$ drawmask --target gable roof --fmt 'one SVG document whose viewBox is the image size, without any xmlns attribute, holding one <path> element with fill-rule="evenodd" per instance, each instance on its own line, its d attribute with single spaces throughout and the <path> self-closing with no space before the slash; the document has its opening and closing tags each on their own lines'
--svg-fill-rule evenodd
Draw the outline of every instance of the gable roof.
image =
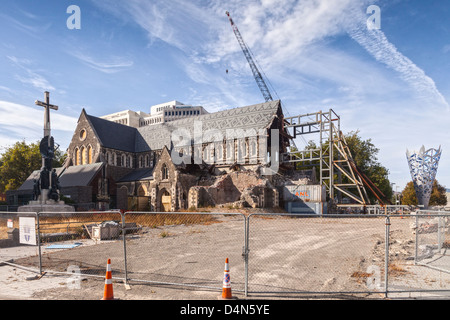
<svg viewBox="0 0 450 320">
<path fill-rule="evenodd" d="M 88 120 L 97 134 L 98 139 L 103 147 L 125 151 L 134 152 L 134 143 L 136 135 L 137 129 L 129 126 L 117 123 L 96 117 L 85 114 Z"/>
<path fill-rule="evenodd" d="M 278 100 L 264 103 L 201 115 L 155 125 L 142 127 L 138 128 L 135 147 L 136 152 L 143 152 L 157 149 L 161 149 L 165 146 L 171 150 L 171 140 L 172 132 L 178 129 L 181 133 L 184 131 L 189 133 L 191 139 L 194 139 L 194 126 L 197 121 L 197 125 L 201 123 L 201 127 L 203 135 L 202 142 L 205 143 L 217 141 L 216 137 L 212 135 L 205 135 L 206 131 L 216 130 L 221 133 L 223 138 L 227 138 L 227 130 L 232 129 L 242 129 L 244 134 L 248 134 L 253 132 L 255 136 L 258 135 L 260 129 L 267 129 L 273 120 L 281 106 L 280 101 Z"/>
<path fill-rule="evenodd" d="M 181 132 L 189 132 L 191 139 L 194 139 L 194 125 L 201 123 L 204 143 L 215 141 L 218 139 L 212 135 L 208 137 L 204 135 L 207 130 L 217 130 L 222 134 L 223 138 L 227 137 L 227 130 L 232 129 L 240 129 L 244 130 L 246 134 L 253 132 L 256 136 L 261 129 L 267 129 L 277 115 L 281 107 L 280 100 L 276 100 L 244 107 L 236 108 L 182 119 L 138 128 L 131 127 L 85 114 L 96 132 L 102 146 L 108 148 L 130 152 L 146 152 L 152 150 L 161 150 L 165 145 L 170 151 L 172 132 L 178 129 Z"/>
<path fill-rule="evenodd" d="M 62 174 L 59 179 L 60 185 L 62 187 L 87 186 L 91 183 L 93 178 L 95 177 L 102 167 L 104 163 L 100 162 L 98 163 L 89 164 L 85 165 L 71 166 L 66 169 Z"/>
<path fill-rule="evenodd" d="M 61 173 L 64 168 L 55 168 L 57 174 L 60 175 L 59 180 L 60 188 L 67 187 L 88 186 L 92 180 L 102 167 L 104 163 L 98 162 L 100 163 L 89 164 L 85 165 L 71 166 L 66 169 L 62 174 Z M 34 183 L 32 179 L 39 179 L 40 170 L 35 170 L 27 179 L 17 190 L 33 190 Z"/>
</svg>

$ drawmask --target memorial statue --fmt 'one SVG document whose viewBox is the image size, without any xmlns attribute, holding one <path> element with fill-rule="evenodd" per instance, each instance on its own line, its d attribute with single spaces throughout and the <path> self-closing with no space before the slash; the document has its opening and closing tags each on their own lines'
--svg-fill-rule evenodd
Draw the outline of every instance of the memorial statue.
<svg viewBox="0 0 450 320">
<path fill-rule="evenodd" d="M 40 180 L 33 179 L 33 200 L 37 201 L 39 199 L 40 193 Z"/>
<path fill-rule="evenodd" d="M 45 102 L 37 101 L 34 103 L 45 108 L 44 123 L 44 136 L 40 143 L 40 151 L 42 158 L 42 168 L 41 168 L 39 180 L 35 181 L 34 192 L 36 198 L 36 194 L 43 203 L 48 199 L 59 200 L 59 183 L 57 174 L 55 169 L 52 168 L 52 164 L 54 157 L 55 150 L 54 139 L 50 134 L 50 109 L 58 110 L 58 106 L 52 105 L 49 102 L 49 92 L 45 92 Z M 46 193 L 41 191 L 46 190 Z"/>
<path fill-rule="evenodd" d="M 45 102 L 37 101 L 34 103 L 45 108 L 44 119 L 44 136 L 41 141 L 39 146 L 42 159 L 42 165 L 39 174 L 33 180 L 33 201 L 29 201 L 28 205 L 18 206 L 18 212 L 44 212 L 45 214 L 54 213 L 60 214 L 63 213 L 74 212 L 75 210 L 74 206 L 67 205 L 62 201 L 60 199 L 60 187 L 59 178 L 56 169 L 53 168 L 53 161 L 55 153 L 55 145 L 54 140 L 50 133 L 50 109 L 58 110 L 58 107 L 50 104 L 49 101 L 49 92 L 45 92 Z"/>
</svg>

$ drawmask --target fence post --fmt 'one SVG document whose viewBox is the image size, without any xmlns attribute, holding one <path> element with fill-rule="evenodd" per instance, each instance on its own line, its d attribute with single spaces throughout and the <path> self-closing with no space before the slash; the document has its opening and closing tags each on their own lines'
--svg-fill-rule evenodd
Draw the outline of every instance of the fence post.
<svg viewBox="0 0 450 320">
<path fill-rule="evenodd" d="M 245 297 L 248 297 L 248 268 L 249 246 L 248 248 L 249 242 L 249 219 L 251 215 L 247 216 L 249 217 L 244 216 L 244 253 L 243 251 L 244 259 L 244 277 L 245 277 L 244 281 L 244 285 Z"/>
<path fill-rule="evenodd" d="M 418 232 L 419 230 L 419 225 L 418 212 L 415 212 L 415 252 L 414 261 L 414 265 L 417 265 L 418 255 L 418 250 L 419 242 L 418 244 L 419 238 Z"/>
<path fill-rule="evenodd" d="M 124 259 L 125 278 L 125 283 L 126 285 L 128 281 L 127 262 L 126 241 L 126 227 L 125 218 L 126 212 L 122 212 L 121 210 L 120 215 L 121 213 L 122 225 L 122 232 Z"/>
<path fill-rule="evenodd" d="M 40 226 L 39 217 L 40 213 L 38 212 L 34 213 L 36 214 L 37 232 L 38 249 L 39 255 L 39 272 L 41 276 L 43 274 L 42 267 L 42 257 L 41 248 L 40 231 Z"/>
<path fill-rule="evenodd" d="M 440 255 L 441 253 L 442 247 L 442 243 L 443 243 L 441 238 L 442 222 L 442 218 L 439 214 L 438 219 L 438 225 L 437 232 L 438 240 L 437 238 L 438 244 L 438 251 Z"/>
<path fill-rule="evenodd" d="M 446 232 L 445 233 L 446 225 L 446 220 L 445 216 L 441 216 L 440 218 L 442 219 L 441 224 L 441 247 L 442 245 L 441 249 L 443 248 L 445 249 L 446 247 L 444 246 L 446 241 L 446 236 L 445 238 Z"/>
<path fill-rule="evenodd" d="M 388 298 L 388 275 L 389 269 L 388 271 L 389 265 L 389 241 L 390 231 L 390 220 L 389 216 L 386 216 L 386 220 L 385 224 L 386 226 L 385 233 L 386 231 L 385 240 L 385 298 Z"/>
</svg>

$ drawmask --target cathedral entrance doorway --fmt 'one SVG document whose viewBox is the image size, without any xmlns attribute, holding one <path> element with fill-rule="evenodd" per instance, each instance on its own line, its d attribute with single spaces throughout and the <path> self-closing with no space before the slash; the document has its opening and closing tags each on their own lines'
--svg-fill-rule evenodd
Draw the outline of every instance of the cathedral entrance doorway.
<svg viewBox="0 0 450 320">
<path fill-rule="evenodd" d="M 164 212 L 170 212 L 171 210 L 171 197 L 170 193 L 166 190 L 164 189 L 161 193 L 161 211 Z"/>
</svg>

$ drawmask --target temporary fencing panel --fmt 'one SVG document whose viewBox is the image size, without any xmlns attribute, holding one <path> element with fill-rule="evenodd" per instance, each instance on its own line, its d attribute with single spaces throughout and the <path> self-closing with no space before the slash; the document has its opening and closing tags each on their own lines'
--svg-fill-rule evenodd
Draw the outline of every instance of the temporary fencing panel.
<svg viewBox="0 0 450 320">
<path fill-rule="evenodd" d="M 248 287 L 249 293 L 298 293 L 361 292 L 384 292 L 384 288 L 381 284 L 384 277 L 384 249 L 377 253 L 372 262 L 365 259 L 372 254 L 373 243 L 379 241 L 384 243 L 385 231 L 385 217 L 349 216 L 328 216 L 324 217 L 281 214 L 254 214 L 249 217 L 248 250 L 249 248 Z M 366 285 L 371 278 L 376 284 Z M 371 271 L 377 271 L 376 275 Z"/>
<path fill-rule="evenodd" d="M 44 213 L 39 213 L 39 239 L 41 247 L 41 266 L 43 271 L 64 273 L 76 271 L 85 275 L 105 277 L 105 263 L 110 258 L 115 267 L 113 277 L 124 277 L 124 270 L 125 260 L 122 242 L 122 221 L 121 212 L 107 212 Z M 34 264 L 36 259 L 30 256 L 29 260 Z"/>
<path fill-rule="evenodd" d="M 241 214 L 203 213 L 161 213 L 139 212 L 126 212 L 125 217 L 125 222 L 127 226 L 126 243 L 127 269 L 127 277 L 130 282 L 137 281 L 149 282 L 156 284 L 169 284 L 207 288 L 222 289 L 223 267 L 225 259 L 229 257 L 232 283 L 234 291 L 243 291 L 245 283 L 244 274 L 244 261 L 242 257 L 242 253 L 245 237 L 245 216 Z"/>
<path fill-rule="evenodd" d="M 247 295 L 271 294 L 344 293 L 372 293 L 391 296 L 398 293 L 450 291 L 449 226 L 449 214 L 422 211 L 412 215 L 350 215 L 260 214 L 179 212 L 175 213 L 129 212 L 123 213 L 113 211 L 107 212 L 45 213 L 27 213 L 26 217 L 35 218 L 36 245 L 24 244 L 16 250 L 6 250 L 5 246 L 11 243 L 8 237 L 14 229 L 22 232 L 23 241 L 32 241 L 32 230 L 21 228 L 19 216 L 0 214 L 0 245 L 0 262 L 13 260 L 14 264 L 44 272 L 72 274 L 74 272 L 89 276 L 104 278 L 106 260 L 112 259 L 112 279 L 121 279 L 132 285 L 142 283 L 222 290 L 224 262 L 228 257 L 232 291 Z M 35 254 L 22 257 L 20 249 L 24 246 L 35 249 Z"/>
<path fill-rule="evenodd" d="M 450 216 L 437 211 L 419 211 L 415 216 L 414 226 L 416 231 L 416 251 L 415 260 L 416 264 L 426 266 L 443 272 L 450 273 Z"/>
</svg>

